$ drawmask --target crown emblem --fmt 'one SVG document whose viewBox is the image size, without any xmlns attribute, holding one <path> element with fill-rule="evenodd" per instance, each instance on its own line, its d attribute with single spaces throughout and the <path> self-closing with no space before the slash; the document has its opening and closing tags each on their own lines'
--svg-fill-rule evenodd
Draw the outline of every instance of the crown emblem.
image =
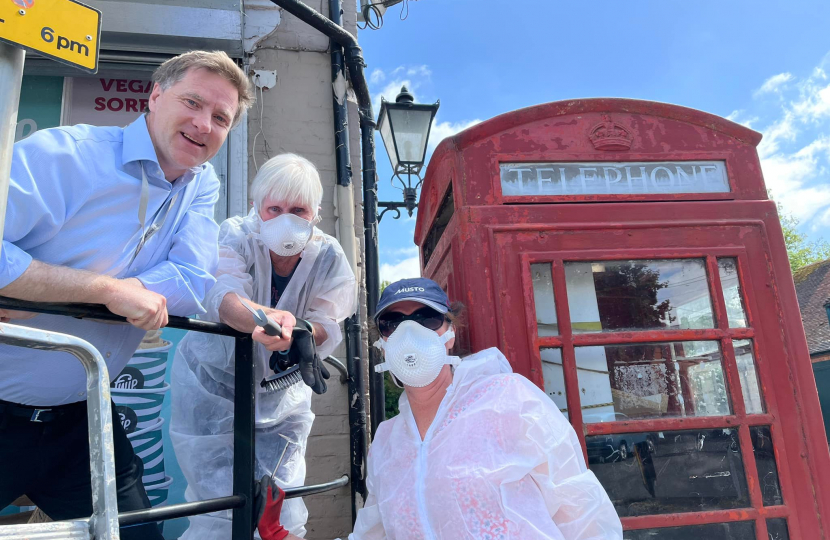
<svg viewBox="0 0 830 540">
<path fill-rule="evenodd" d="M 602 115 L 603 121 L 592 128 L 589 137 L 595 149 L 606 151 L 625 151 L 630 149 L 633 141 L 633 137 L 628 130 L 621 125 L 612 121 L 608 114 Z"/>
</svg>

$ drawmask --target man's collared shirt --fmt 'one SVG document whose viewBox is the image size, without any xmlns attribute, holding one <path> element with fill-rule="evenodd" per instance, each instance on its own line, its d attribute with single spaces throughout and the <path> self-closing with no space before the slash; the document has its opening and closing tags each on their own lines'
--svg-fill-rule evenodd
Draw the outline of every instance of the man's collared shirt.
<svg viewBox="0 0 830 540">
<path fill-rule="evenodd" d="M 53 265 L 65 266 L 120 278 L 138 277 L 147 289 L 166 296 L 169 314 L 186 316 L 205 312 L 200 302 L 215 282 L 213 275 L 218 263 L 217 245 L 218 227 L 213 219 L 214 206 L 218 199 L 219 182 L 210 163 L 191 169 L 171 184 L 164 178 L 143 116 L 125 128 L 82 125 L 43 130 L 14 145 L 11 177 L 0 258 L 0 289 L 17 279 L 34 259 Z M 28 405 L 60 405 L 86 399 L 85 373 L 78 360 L 69 354 L 0 345 L 0 399 Z M 131 325 L 104 323 L 59 316 L 41 315 L 12 323 L 74 335 L 91 342 L 106 360 L 110 377 L 117 376 L 138 346 L 145 332 Z M 150 186 L 144 231 L 140 224 L 139 207 L 142 185 L 142 166 Z M 162 227 L 150 237 L 132 261 L 141 238 L 153 223 Z M 164 205 L 173 200 L 162 226 Z"/>
</svg>

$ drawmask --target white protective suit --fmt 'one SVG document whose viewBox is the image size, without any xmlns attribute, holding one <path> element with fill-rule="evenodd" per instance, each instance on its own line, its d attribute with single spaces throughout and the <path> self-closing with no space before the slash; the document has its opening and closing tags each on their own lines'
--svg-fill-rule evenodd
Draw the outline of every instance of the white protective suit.
<svg viewBox="0 0 830 540">
<path fill-rule="evenodd" d="M 230 337 L 189 332 L 177 347 L 172 370 L 172 410 L 170 434 L 179 464 L 188 483 L 185 496 L 189 502 L 232 494 L 234 362 L 234 340 Z M 304 249 L 299 263 L 276 308 L 324 326 L 328 338 L 316 348 L 321 359 L 330 355 L 342 339 L 339 322 L 355 311 L 357 290 L 355 278 L 342 249 L 335 239 L 315 228 L 312 238 Z M 285 449 L 275 480 L 283 488 L 304 485 L 306 468 L 304 457 L 307 439 L 314 417 L 310 407 L 312 390 L 302 382 L 279 392 L 266 392 L 258 383 L 273 373 L 269 367 L 270 352 L 256 341 L 254 345 L 256 401 L 256 453 L 255 478 L 272 473 Z M 204 300 L 207 320 L 219 321 L 218 309 L 226 294 L 236 293 L 261 305 L 271 306 L 271 262 L 268 248 L 257 238 L 261 221 L 253 209 L 248 216 L 230 218 L 221 224 L 219 236 L 219 264 L 216 283 Z M 183 536 L 184 540 L 229 540 L 231 536 L 231 511 L 190 517 L 190 526 Z M 285 501 L 280 520 L 293 535 L 304 536 L 308 512 L 300 498 Z M 293 442 L 288 444 L 281 434 Z"/>
<path fill-rule="evenodd" d="M 464 359 L 454 371 L 453 380 L 422 443 L 406 394 L 401 395 L 399 415 L 380 424 L 368 456 L 367 499 L 364 508 L 360 510 L 350 540 L 415 539 L 455 540 L 476 539 L 622 540 L 622 525 L 610 500 L 594 474 L 587 470 L 575 431 L 546 394 L 522 376 L 513 374 L 509 364 L 499 350 L 492 347 Z"/>
</svg>

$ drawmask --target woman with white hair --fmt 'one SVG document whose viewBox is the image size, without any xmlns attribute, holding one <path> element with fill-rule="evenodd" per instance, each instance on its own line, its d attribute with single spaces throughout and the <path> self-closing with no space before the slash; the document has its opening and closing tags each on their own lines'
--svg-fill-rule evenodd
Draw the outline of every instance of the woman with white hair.
<svg viewBox="0 0 830 540">
<path fill-rule="evenodd" d="M 291 346 L 291 332 L 298 318 L 309 322 L 319 358 L 329 356 L 342 339 L 339 323 L 356 310 L 356 280 L 339 242 L 315 227 L 323 191 L 316 168 L 307 159 L 289 153 L 271 158 L 260 168 L 252 186 L 253 210 L 245 217 L 231 217 L 220 225 L 217 282 L 204 301 L 207 319 L 225 323 L 240 331 L 253 334 L 256 383 L 274 374 L 270 365 Z M 234 362 L 234 342 L 233 338 L 191 332 L 178 344 L 172 370 L 172 412 L 170 435 L 188 486 L 184 497 L 190 502 L 232 494 Z M 314 417 L 310 407 L 312 388 L 301 382 L 282 390 L 271 390 L 256 384 L 255 431 L 256 456 L 255 479 L 275 472 L 276 483 L 282 487 L 296 487 L 305 483 L 305 446 Z M 231 538 L 231 511 L 193 517 L 182 539 L 214 540 Z M 293 534 L 304 535 L 308 511 L 300 498 L 286 501 L 281 514 L 282 522 Z M 254 323 L 251 313 L 241 304 L 240 297 L 283 327 L 282 335 L 270 336 Z M 319 394 L 325 391 L 325 384 L 319 376 L 312 389 Z"/>
</svg>

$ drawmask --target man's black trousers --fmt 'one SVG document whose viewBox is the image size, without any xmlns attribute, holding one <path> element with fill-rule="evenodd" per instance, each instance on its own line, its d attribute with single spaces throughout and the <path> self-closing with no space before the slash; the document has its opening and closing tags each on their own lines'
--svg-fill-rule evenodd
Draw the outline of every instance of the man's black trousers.
<svg viewBox="0 0 830 540">
<path fill-rule="evenodd" d="M 25 494 L 54 521 L 89 517 L 92 513 L 92 505 L 87 412 L 86 402 L 56 407 L 37 415 L 34 422 L 26 407 L 0 401 L 0 510 Z M 150 504 L 142 482 L 143 464 L 134 451 L 112 405 L 114 449 L 118 508 L 119 512 L 149 508 Z M 156 523 L 120 529 L 123 540 L 163 540 Z"/>
</svg>

